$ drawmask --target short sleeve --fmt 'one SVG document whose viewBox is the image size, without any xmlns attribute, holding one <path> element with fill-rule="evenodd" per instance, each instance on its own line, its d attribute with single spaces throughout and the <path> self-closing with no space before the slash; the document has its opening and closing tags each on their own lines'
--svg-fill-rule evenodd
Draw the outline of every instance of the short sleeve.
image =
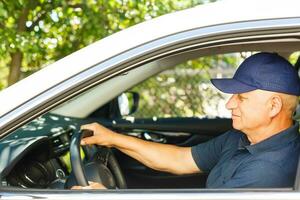
<svg viewBox="0 0 300 200">
<path fill-rule="evenodd" d="M 208 172 L 215 166 L 221 157 L 222 154 L 222 150 L 225 145 L 230 133 L 230 131 L 227 132 L 219 136 L 204 143 L 201 143 L 192 147 L 192 156 L 196 164 L 201 171 Z"/>
</svg>

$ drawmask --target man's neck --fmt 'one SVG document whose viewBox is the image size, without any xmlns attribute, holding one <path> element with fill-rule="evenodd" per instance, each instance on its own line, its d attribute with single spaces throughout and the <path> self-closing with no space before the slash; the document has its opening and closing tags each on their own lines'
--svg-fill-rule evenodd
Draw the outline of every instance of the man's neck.
<svg viewBox="0 0 300 200">
<path fill-rule="evenodd" d="M 258 129 L 254 131 L 248 132 L 247 131 L 243 132 L 247 135 L 248 140 L 249 140 L 251 145 L 261 142 L 283 131 L 287 129 L 293 125 L 293 120 L 291 119 L 289 120 L 277 121 L 276 123 L 274 122 L 265 127 L 261 127 Z"/>
</svg>

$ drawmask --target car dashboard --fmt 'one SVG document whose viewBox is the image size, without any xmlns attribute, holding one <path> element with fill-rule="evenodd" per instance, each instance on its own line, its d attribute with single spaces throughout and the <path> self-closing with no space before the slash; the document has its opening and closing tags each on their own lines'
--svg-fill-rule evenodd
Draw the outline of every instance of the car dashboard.
<svg viewBox="0 0 300 200">
<path fill-rule="evenodd" d="M 50 114 L 46 114 L 24 126 L 0 141 L 0 156 L 1 160 L 0 164 L 1 182 L 2 186 L 7 186 L 27 188 L 50 188 L 63 189 L 68 176 L 71 170 L 69 158 L 69 145 L 72 134 L 77 130 L 84 121 L 82 120 Z"/>
</svg>

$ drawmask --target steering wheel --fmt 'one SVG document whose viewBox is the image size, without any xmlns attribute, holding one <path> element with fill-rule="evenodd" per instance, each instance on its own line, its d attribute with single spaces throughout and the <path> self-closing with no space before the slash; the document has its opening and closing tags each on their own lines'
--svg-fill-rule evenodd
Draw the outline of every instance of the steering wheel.
<svg viewBox="0 0 300 200">
<path fill-rule="evenodd" d="M 89 186 L 88 181 L 98 182 L 103 184 L 106 187 L 110 189 L 114 188 L 118 188 L 122 189 L 127 188 L 126 182 L 119 165 L 111 149 L 105 147 L 99 146 L 98 149 L 95 145 L 87 146 L 83 146 L 83 148 L 87 158 L 87 163 L 83 164 L 80 154 L 80 142 L 82 138 L 92 136 L 93 132 L 89 130 L 82 130 L 73 134 L 70 145 L 70 155 L 72 171 L 68 179 L 65 187 L 69 188 L 74 185 Z"/>
</svg>

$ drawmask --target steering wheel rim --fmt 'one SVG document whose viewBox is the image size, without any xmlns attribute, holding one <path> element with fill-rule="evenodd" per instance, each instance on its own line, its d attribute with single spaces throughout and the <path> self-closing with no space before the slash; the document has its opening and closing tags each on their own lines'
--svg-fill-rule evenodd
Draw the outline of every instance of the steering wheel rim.
<svg viewBox="0 0 300 200">
<path fill-rule="evenodd" d="M 89 130 L 81 130 L 75 133 L 74 133 L 71 139 L 70 146 L 70 154 L 71 166 L 73 171 L 74 177 L 78 185 L 84 186 L 88 186 L 88 180 L 85 172 L 84 169 L 85 168 L 80 155 L 80 142 L 82 138 L 88 137 L 93 135 L 93 132 Z M 118 188 L 123 189 L 127 188 L 127 185 L 125 179 L 118 163 L 113 153 L 110 148 L 105 147 L 101 147 L 101 151 L 95 151 L 96 153 L 93 160 L 94 164 L 99 163 L 99 162 L 103 164 L 103 162 L 102 158 L 105 157 L 108 159 L 104 162 L 106 163 L 107 167 L 111 173 L 115 183 Z M 92 148 L 96 149 L 95 145 L 93 145 Z M 104 152 L 105 156 L 102 155 Z M 87 147 L 90 148 L 92 147 Z M 91 156 L 90 159 L 92 158 Z"/>
<path fill-rule="evenodd" d="M 89 185 L 84 171 L 83 163 L 81 159 L 80 152 L 80 142 L 82 138 L 92 136 L 94 132 L 86 130 L 81 130 L 79 131 L 74 133 L 71 140 L 70 147 L 70 154 L 71 166 L 74 173 L 75 178 L 78 184 L 82 186 L 87 186 Z"/>
</svg>

